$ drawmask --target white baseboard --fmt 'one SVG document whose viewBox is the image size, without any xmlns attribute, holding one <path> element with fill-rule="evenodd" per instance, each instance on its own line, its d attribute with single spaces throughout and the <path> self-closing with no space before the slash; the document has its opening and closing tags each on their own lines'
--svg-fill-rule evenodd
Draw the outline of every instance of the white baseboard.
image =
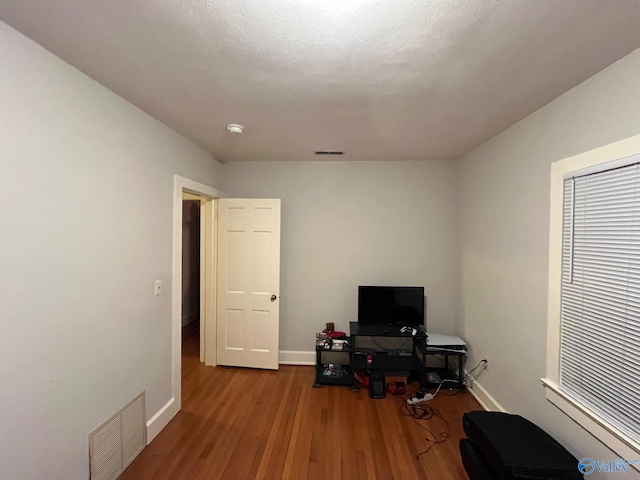
<svg viewBox="0 0 640 480">
<path fill-rule="evenodd" d="M 316 355 L 315 351 L 279 351 L 279 364 L 288 365 L 316 365 Z"/>
<path fill-rule="evenodd" d="M 147 421 L 147 445 L 151 443 L 151 442 L 178 412 L 177 404 L 173 396 L 152 418 Z"/>
<path fill-rule="evenodd" d="M 485 410 L 490 411 L 498 411 L 502 412 L 507 413 L 507 412 L 487 390 L 477 381 L 473 381 L 471 385 L 468 389 L 470 392 Z"/>
</svg>

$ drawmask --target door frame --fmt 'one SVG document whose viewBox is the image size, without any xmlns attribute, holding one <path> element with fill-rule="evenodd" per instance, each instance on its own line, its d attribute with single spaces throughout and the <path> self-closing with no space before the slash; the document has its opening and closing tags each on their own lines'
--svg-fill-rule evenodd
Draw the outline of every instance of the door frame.
<svg viewBox="0 0 640 480">
<path fill-rule="evenodd" d="M 201 215 L 201 245 L 201 262 L 205 268 L 201 272 L 200 298 L 201 306 L 200 318 L 201 332 L 201 362 L 203 358 L 206 365 L 216 365 L 216 237 L 216 213 L 217 205 L 215 200 L 224 196 L 222 191 L 201 183 L 176 174 L 174 178 L 173 201 L 173 254 L 172 277 L 171 320 L 171 398 L 147 423 L 147 445 L 151 442 L 157 435 L 181 409 L 181 376 L 182 322 L 181 308 L 182 302 L 182 196 L 183 192 L 196 195 L 204 199 Z"/>
</svg>

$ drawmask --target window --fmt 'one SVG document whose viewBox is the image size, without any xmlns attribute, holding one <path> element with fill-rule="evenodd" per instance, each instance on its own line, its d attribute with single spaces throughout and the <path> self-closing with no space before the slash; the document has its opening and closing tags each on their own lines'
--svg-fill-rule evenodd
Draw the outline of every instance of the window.
<svg viewBox="0 0 640 480">
<path fill-rule="evenodd" d="M 560 386 L 582 403 L 636 441 L 640 439 L 640 169 L 637 163 L 628 166 L 566 178 L 564 182 L 563 247 L 561 306 Z"/>
<path fill-rule="evenodd" d="M 547 387 L 547 398 L 625 458 L 636 458 L 640 450 L 640 153 L 640 136 L 591 152 L 558 162 L 552 166 L 549 302 L 549 318 L 547 378 L 543 380 Z"/>
</svg>

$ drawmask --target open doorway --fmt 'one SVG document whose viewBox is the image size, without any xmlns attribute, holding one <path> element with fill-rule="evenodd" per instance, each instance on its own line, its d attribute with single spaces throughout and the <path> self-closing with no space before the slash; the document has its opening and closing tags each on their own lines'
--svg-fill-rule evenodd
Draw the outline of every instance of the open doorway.
<svg viewBox="0 0 640 480">
<path fill-rule="evenodd" d="M 215 275 L 216 269 L 215 200 L 223 196 L 219 190 L 206 185 L 178 175 L 174 175 L 173 204 L 173 257 L 171 299 L 171 398 L 147 422 L 147 443 L 151 442 L 157 435 L 181 409 L 182 401 L 182 289 L 182 236 L 183 192 L 190 193 L 201 198 L 201 238 L 205 241 L 200 245 L 201 257 L 201 265 L 205 264 L 200 273 L 200 340 L 198 365 L 202 359 L 206 365 L 216 365 L 216 318 Z"/>
<path fill-rule="evenodd" d="M 201 350 L 201 322 L 202 303 L 201 294 L 201 278 L 204 274 L 203 261 L 204 253 L 202 249 L 203 242 L 201 236 L 203 229 L 201 225 L 203 219 L 202 212 L 203 198 L 194 194 L 183 192 L 182 197 L 182 293 L 181 314 L 182 336 L 182 355 L 183 368 L 187 365 L 196 364 L 204 360 L 204 354 Z"/>
<path fill-rule="evenodd" d="M 151 442 L 157 435 L 182 408 L 182 337 L 183 307 L 182 289 L 183 234 L 183 194 L 188 193 L 200 198 L 200 239 L 200 326 L 199 330 L 200 344 L 197 366 L 202 361 L 208 366 L 216 366 L 218 362 L 218 338 L 216 273 L 218 269 L 216 253 L 226 260 L 220 265 L 229 265 L 229 252 L 223 253 L 218 252 L 218 211 L 224 201 L 222 192 L 211 187 L 178 175 L 174 175 L 173 214 L 173 254 L 171 306 L 171 398 L 147 422 L 147 443 Z M 261 284 L 268 286 L 255 293 L 262 296 L 266 306 L 261 312 L 271 312 L 270 306 L 276 306 L 279 295 L 280 216 L 280 204 L 278 199 L 276 210 L 254 205 L 258 215 L 251 216 L 263 223 L 270 217 L 271 221 L 262 226 L 260 232 L 264 234 L 270 232 L 264 228 L 275 221 L 277 221 L 272 234 L 255 236 L 254 240 L 262 240 L 253 246 L 254 250 L 264 252 L 268 261 L 263 261 L 261 256 L 253 258 L 259 268 L 250 270 L 256 273 L 264 274 L 261 278 L 272 278 L 268 273 L 277 273 L 273 282 L 264 280 Z M 275 353 L 275 369 L 278 364 L 278 309 L 267 317 L 276 320 L 275 325 L 266 328 L 260 338 L 272 338 L 263 350 Z M 275 258 L 271 258 L 272 249 L 278 250 Z M 221 338 L 227 339 L 229 335 L 221 333 Z M 235 253 L 244 259 L 244 253 Z M 221 284 L 228 284 L 226 280 L 222 279 Z M 251 250 L 252 245 L 247 244 L 247 249 Z M 258 368 L 273 368 L 263 365 Z M 270 265 L 276 270 L 266 267 Z M 233 365 L 241 365 L 238 361 Z"/>
</svg>

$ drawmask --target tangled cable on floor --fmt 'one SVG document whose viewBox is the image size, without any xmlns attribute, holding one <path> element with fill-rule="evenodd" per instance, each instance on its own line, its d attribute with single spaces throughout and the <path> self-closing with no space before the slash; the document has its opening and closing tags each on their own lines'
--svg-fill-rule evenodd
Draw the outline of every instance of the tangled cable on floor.
<svg viewBox="0 0 640 480">
<path fill-rule="evenodd" d="M 399 411 L 400 415 L 412 417 L 417 426 L 426 431 L 429 435 L 424 438 L 429 444 L 428 448 L 420 452 L 416 455 L 416 459 L 427 453 L 437 444 L 443 443 L 449 439 L 450 435 L 450 429 L 449 424 L 439 411 L 435 410 L 432 406 L 427 403 L 423 403 L 416 405 L 410 405 L 406 402 L 411 396 L 410 392 L 401 397 L 402 404 Z M 446 426 L 446 430 L 436 434 L 426 426 L 427 422 L 435 417 L 439 418 Z"/>
</svg>

